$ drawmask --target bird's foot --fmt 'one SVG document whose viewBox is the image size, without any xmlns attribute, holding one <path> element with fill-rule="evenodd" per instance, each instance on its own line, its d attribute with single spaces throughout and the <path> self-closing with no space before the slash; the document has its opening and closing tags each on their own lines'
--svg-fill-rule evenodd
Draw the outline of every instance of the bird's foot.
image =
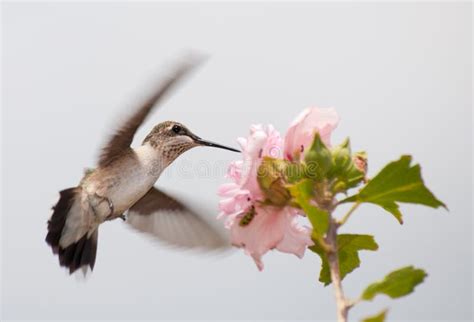
<svg viewBox="0 0 474 322">
<path fill-rule="evenodd" d="M 106 218 L 114 219 L 113 218 L 114 212 L 115 212 L 113 203 L 112 202 L 109 198 L 100 196 L 96 193 L 95 192 L 94 197 L 98 199 L 100 201 L 96 204 L 98 205 L 102 203 L 103 202 L 107 202 L 109 209 L 109 214 Z M 95 213 L 95 208 L 94 211 Z"/>
</svg>

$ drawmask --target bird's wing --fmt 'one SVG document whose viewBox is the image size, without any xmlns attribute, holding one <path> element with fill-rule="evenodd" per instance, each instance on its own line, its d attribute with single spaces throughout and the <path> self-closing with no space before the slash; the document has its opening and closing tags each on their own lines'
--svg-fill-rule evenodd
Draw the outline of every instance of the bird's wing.
<svg viewBox="0 0 474 322">
<path fill-rule="evenodd" d="M 102 149 L 98 163 L 99 166 L 104 166 L 114 159 L 124 151 L 129 148 L 133 140 L 135 134 L 140 125 L 142 124 L 148 115 L 161 99 L 202 60 L 197 57 L 187 60 L 176 67 L 168 78 L 164 79 L 156 91 L 137 109 L 127 118 L 109 139 Z"/>
<path fill-rule="evenodd" d="M 219 232 L 214 228 L 204 219 L 177 200 L 161 191 L 153 187 L 148 193 L 133 206 L 129 210 L 126 222 L 139 231 L 150 235 L 165 243 L 182 248 L 199 248 L 207 250 L 211 250 L 224 249 L 230 246 L 230 242 L 223 238 Z"/>
</svg>

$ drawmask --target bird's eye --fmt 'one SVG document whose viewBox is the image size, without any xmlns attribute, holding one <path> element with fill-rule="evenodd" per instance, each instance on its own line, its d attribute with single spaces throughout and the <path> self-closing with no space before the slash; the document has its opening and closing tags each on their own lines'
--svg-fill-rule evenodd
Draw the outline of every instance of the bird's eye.
<svg viewBox="0 0 474 322">
<path fill-rule="evenodd" d="M 172 128 L 172 131 L 177 134 L 178 134 L 182 131 L 182 127 L 178 125 L 174 125 Z"/>
</svg>

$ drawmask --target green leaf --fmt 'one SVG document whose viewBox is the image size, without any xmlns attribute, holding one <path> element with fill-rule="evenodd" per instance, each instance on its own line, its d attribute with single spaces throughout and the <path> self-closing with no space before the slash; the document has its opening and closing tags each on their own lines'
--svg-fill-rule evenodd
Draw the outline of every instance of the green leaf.
<svg viewBox="0 0 474 322">
<path fill-rule="evenodd" d="M 368 317 L 361 321 L 364 322 L 384 322 L 386 317 L 387 312 L 388 310 L 386 309 L 373 316 Z"/>
<path fill-rule="evenodd" d="M 399 298 L 407 295 L 413 292 L 415 287 L 419 284 L 422 283 L 427 275 L 425 271 L 421 269 L 417 269 L 412 266 L 408 266 L 392 272 L 385 277 L 383 281 L 376 282 L 368 286 L 364 291 L 361 297 L 364 300 L 372 300 L 377 294 L 384 294 L 392 298 Z"/>
<path fill-rule="evenodd" d="M 305 154 L 305 160 L 307 172 L 307 176 L 313 179 L 318 180 L 323 179 L 326 175 L 332 168 L 333 164 L 332 156 L 330 150 L 326 147 L 324 143 L 321 139 L 319 132 L 316 132 L 313 142 L 309 150 Z"/>
<path fill-rule="evenodd" d="M 300 207 L 304 211 L 312 225 L 313 231 L 318 237 L 322 237 L 326 232 L 328 228 L 329 224 L 329 217 L 328 213 L 320 209 L 311 203 L 314 193 L 313 188 L 313 184 L 312 180 L 308 179 L 304 179 L 299 182 L 295 184 L 288 186 L 288 188 L 294 200 Z"/>
<path fill-rule="evenodd" d="M 341 201 L 341 203 L 348 202 L 363 202 L 372 203 L 380 206 L 395 216 L 400 223 L 402 223 L 402 216 L 398 208 L 397 202 L 419 204 L 436 208 L 442 206 L 446 208 L 445 204 L 436 198 L 424 184 L 421 174 L 421 170 L 418 164 L 411 166 L 411 156 L 405 155 L 398 160 L 392 162 L 387 165 L 365 186 L 355 195 Z"/>
<path fill-rule="evenodd" d="M 341 280 L 348 274 L 360 266 L 360 260 L 358 252 L 362 250 L 366 250 L 377 251 L 378 246 L 373 237 L 369 235 L 343 234 L 339 234 L 337 238 L 339 265 Z M 320 245 L 316 241 L 315 245 L 310 247 L 312 251 L 317 253 L 322 258 L 322 268 L 320 274 L 319 281 L 325 284 L 325 286 L 331 283 L 331 279 L 328 260 L 326 253 Z"/>
<path fill-rule="evenodd" d="M 397 204 L 394 202 L 387 202 L 385 203 L 381 203 L 377 204 L 379 205 L 387 211 L 391 213 L 398 221 L 401 224 L 403 224 L 403 220 L 401 212 L 400 212 L 398 204 Z"/>
</svg>

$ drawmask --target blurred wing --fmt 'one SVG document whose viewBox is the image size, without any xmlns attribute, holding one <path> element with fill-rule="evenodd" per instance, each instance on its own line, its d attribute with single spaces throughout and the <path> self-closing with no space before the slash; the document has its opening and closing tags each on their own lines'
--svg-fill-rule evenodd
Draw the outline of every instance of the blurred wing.
<svg viewBox="0 0 474 322">
<path fill-rule="evenodd" d="M 140 125 L 141 125 L 152 110 L 163 97 L 198 64 L 202 60 L 196 59 L 190 59 L 177 67 L 168 78 L 164 80 L 154 94 L 145 101 L 135 112 L 131 114 L 108 141 L 103 148 L 98 163 L 99 166 L 104 166 L 119 155 L 125 150 L 129 148 L 133 140 L 135 134 Z"/>
<path fill-rule="evenodd" d="M 131 208 L 129 210 L 126 222 L 138 231 L 149 234 L 170 245 L 188 249 L 197 248 L 212 250 L 223 249 L 229 247 L 230 243 L 222 237 L 218 231 L 214 228 L 205 220 L 175 199 L 153 187 L 150 191 Z"/>
</svg>

